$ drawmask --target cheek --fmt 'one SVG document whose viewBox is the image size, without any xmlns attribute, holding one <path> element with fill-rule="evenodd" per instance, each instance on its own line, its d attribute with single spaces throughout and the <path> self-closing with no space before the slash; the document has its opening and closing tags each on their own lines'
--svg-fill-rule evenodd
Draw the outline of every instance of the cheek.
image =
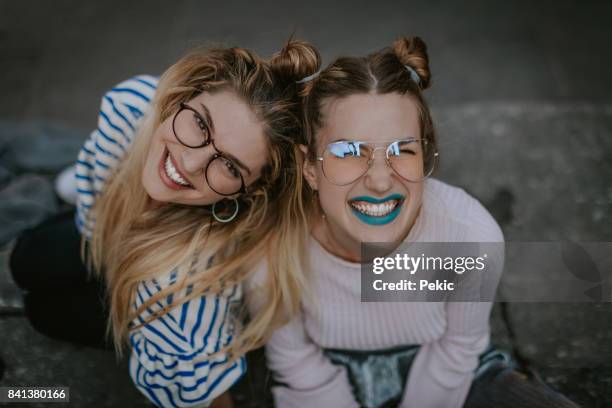
<svg viewBox="0 0 612 408">
<path fill-rule="evenodd" d="M 158 142 L 152 141 L 150 146 L 146 157 L 146 161 L 144 165 L 143 178 L 143 183 L 145 179 L 150 183 L 158 178 L 158 171 L 159 165 L 164 149 L 164 145 Z"/>
<path fill-rule="evenodd" d="M 173 131 L 172 126 L 172 117 L 165 120 L 156 127 L 152 136 L 151 141 L 152 144 L 168 143 L 172 143 L 176 141 Z"/>
<path fill-rule="evenodd" d="M 342 213 L 347 205 L 348 189 L 344 187 L 333 185 L 324 178 L 319 178 L 318 183 L 318 192 L 320 205 L 325 213 L 330 215 Z"/>
<path fill-rule="evenodd" d="M 159 175 L 159 167 L 166 144 L 162 138 L 158 128 L 151 139 L 143 169 L 141 181 L 145 189 L 151 198 L 164 202 L 163 197 L 165 190 Z"/>
<path fill-rule="evenodd" d="M 159 143 L 173 142 L 175 140 L 171 124 L 167 121 L 164 121 L 155 131 L 152 142 Z"/>
<path fill-rule="evenodd" d="M 415 217 L 419 209 L 422 204 L 423 196 L 423 188 L 422 184 L 414 185 L 407 186 L 408 191 L 409 195 L 409 200 L 408 204 L 407 209 L 408 210 L 406 215 L 411 219 Z"/>
<path fill-rule="evenodd" d="M 151 166 L 155 165 L 155 168 L 158 164 L 157 161 L 158 161 L 166 143 L 165 136 L 165 129 L 164 131 L 165 122 L 155 129 L 153 134 L 150 139 L 148 151 L 147 156 L 147 161 L 146 166 Z"/>
</svg>

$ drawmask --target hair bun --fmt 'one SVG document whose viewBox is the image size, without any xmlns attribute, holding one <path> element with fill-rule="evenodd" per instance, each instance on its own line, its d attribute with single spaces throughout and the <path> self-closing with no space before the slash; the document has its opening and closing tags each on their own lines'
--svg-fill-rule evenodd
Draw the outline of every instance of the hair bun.
<svg viewBox="0 0 612 408">
<path fill-rule="evenodd" d="M 270 60 L 270 68 L 274 77 L 278 80 L 294 83 L 317 72 L 321 65 L 321 58 L 317 49 L 310 43 L 303 41 L 290 39 L 282 50 L 274 54 Z"/>
<path fill-rule="evenodd" d="M 427 51 L 427 47 L 424 41 L 420 37 L 417 36 L 413 37 L 401 37 L 394 41 L 393 46 L 393 50 L 396 56 L 402 65 L 408 65 L 417 72 L 420 78 L 420 85 L 421 89 L 426 89 L 429 87 L 431 79 L 431 73 L 429 67 L 429 61 Z"/>
</svg>

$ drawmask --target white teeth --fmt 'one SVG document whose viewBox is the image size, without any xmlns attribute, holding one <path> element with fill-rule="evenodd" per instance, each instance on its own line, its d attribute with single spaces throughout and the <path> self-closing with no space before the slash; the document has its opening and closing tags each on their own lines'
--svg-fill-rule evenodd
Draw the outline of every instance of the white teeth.
<svg viewBox="0 0 612 408">
<path fill-rule="evenodd" d="M 351 202 L 350 205 L 361 213 L 372 216 L 376 216 L 380 217 L 385 216 L 392 212 L 396 208 L 399 203 L 399 200 L 392 200 L 387 202 L 379 204 L 368 203 L 361 201 Z"/>
<path fill-rule="evenodd" d="M 190 183 L 183 178 L 178 172 L 174 166 L 170 157 L 170 154 L 168 153 L 165 163 L 165 171 L 169 178 L 178 184 L 185 186 L 190 186 Z"/>
</svg>

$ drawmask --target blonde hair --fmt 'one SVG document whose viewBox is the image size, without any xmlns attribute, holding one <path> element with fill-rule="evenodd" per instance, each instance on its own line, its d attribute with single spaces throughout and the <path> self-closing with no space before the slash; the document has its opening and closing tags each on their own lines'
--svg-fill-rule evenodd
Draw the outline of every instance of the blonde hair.
<svg viewBox="0 0 612 408">
<path fill-rule="evenodd" d="M 112 336 L 117 356 L 121 357 L 129 332 L 167 313 L 176 306 L 202 295 L 221 292 L 224 288 L 242 282 L 254 261 L 268 253 L 269 275 L 268 297 L 262 312 L 251 319 L 226 350 L 234 357 L 262 344 L 275 326 L 284 320 L 286 311 L 296 313 L 305 284 L 301 272 L 304 259 L 293 255 L 293 250 L 306 240 L 301 230 L 292 228 L 289 223 L 306 224 L 302 202 L 302 178 L 297 143 L 303 143 L 300 90 L 295 81 L 316 71 L 320 64 L 319 54 L 313 46 L 301 41 L 289 41 L 283 50 L 275 55 L 269 63 L 260 59 L 254 52 L 240 48 L 197 50 L 180 59 L 162 75 L 150 110 L 143 120 L 131 148 L 114 172 L 89 215 L 95 219 L 92 240 L 87 244 L 89 261 L 95 272 L 104 276 L 108 290 L 109 318 L 106 335 Z M 213 92 L 229 90 L 243 98 L 263 124 L 271 159 L 248 194 L 239 198 L 241 211 L 230 224 L 218 224 L 213 221 L 209 205 L 202 207 L 168 204 L 151 208 L 141 180 L 149 145 L 157 126 L 177 110 L 180 102 L 186 102 L 204 91 Z M 179 273 L 176 282 L 147 299 L 136 311 L 132 309 L 139 282 L 161 277 L 174 269 Z M 134 324 L 134 320 L 159 300 L 181 292 L 189 286 L 193 288 L 182 297 L 172 296 L 172 303 L 139 324 Z M 204 254 L 214 254 L 212 265 Z"/>
</svg>

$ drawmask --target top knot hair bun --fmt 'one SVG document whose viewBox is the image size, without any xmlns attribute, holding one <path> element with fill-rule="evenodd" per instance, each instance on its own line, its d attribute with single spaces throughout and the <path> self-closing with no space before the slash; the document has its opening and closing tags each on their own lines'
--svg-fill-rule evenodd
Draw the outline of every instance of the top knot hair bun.
<svg viewBox="0 0 612 408">
<path fill-rule="evenodd" d="M 288 83 L 300 84 L 304 78 L 312 77 L 319 71 L 321 64 L 321 58 L 317 49 L 309 43 L 304 41 L 290 39 L 282 50 L 274 54 L 270 60 L 270 68 L 275 78 Z"/>
<path fill-rule="evenodd" d="M 396 56 L 401 63 L 403 65 L 411 69 L 405 68 L 410 75 L 410 69 L 414 71 L 418 74 L 420 80 L 418 84 L 422 90 L 426 89 L 430 86 L 431 78 L 431 73 L 429 67 L 429 61 L 427 51 L 427 47 L 424 41 L 419 37 L 417 36 L 413 37 L 401 37 L 394 41 L 392 48 Z"/>
</svg>

